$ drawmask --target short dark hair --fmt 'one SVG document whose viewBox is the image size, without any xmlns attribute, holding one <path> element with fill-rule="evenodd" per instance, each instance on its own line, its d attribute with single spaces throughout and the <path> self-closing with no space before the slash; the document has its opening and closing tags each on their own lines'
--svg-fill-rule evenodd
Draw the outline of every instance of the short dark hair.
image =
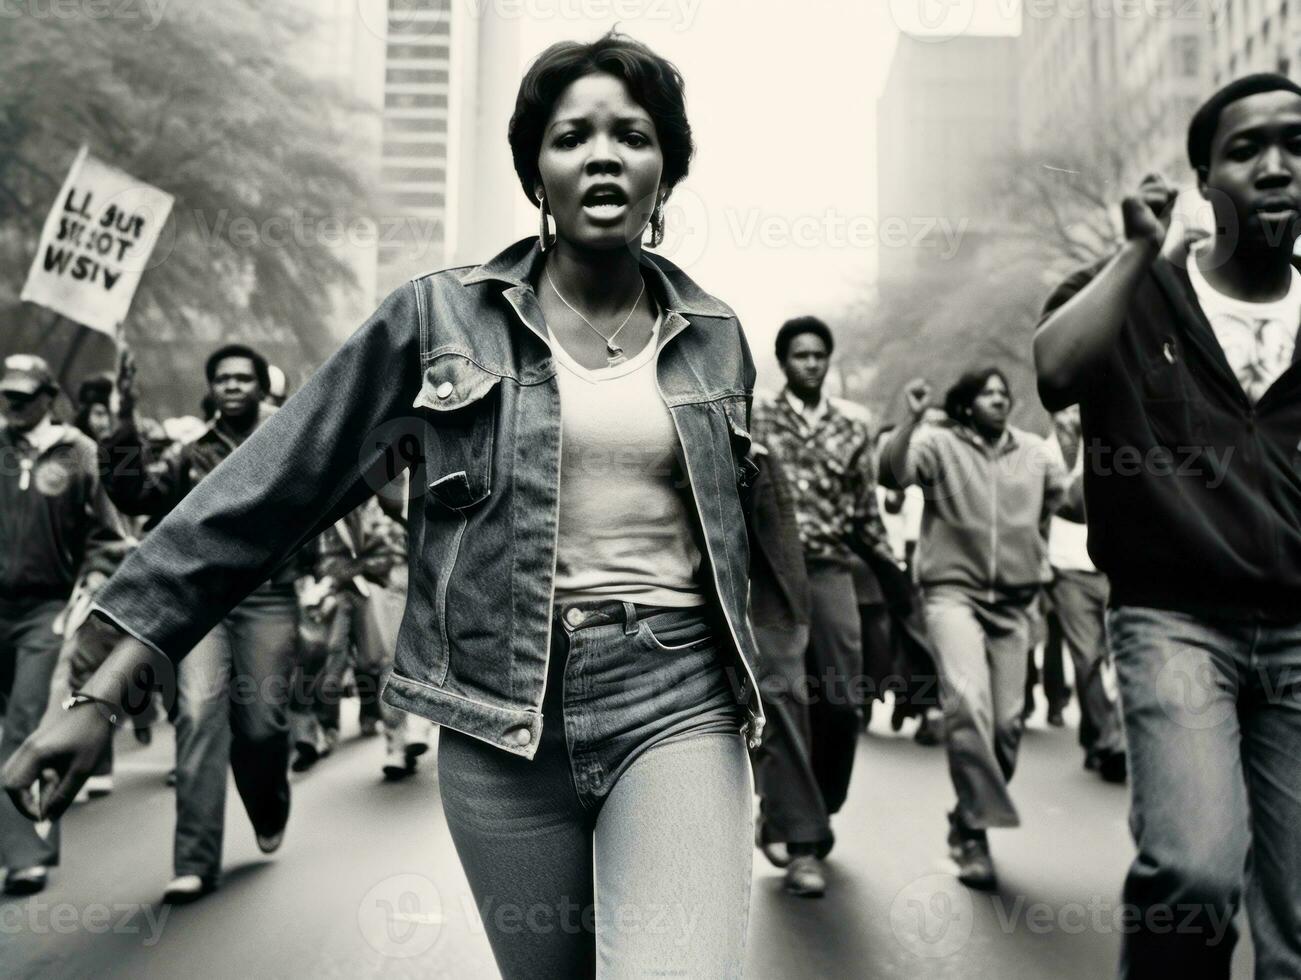
<svg viewBox="0 0 1301 980">
<path fill-rule="evenodd" d="M 623 82 L 633 100 L 643 107 L 654 121 L 664 160 L 662 179 L 670 190 L 687 175 L 694 145 L 685 107 L 684 82 L 675 66 L 642 43 L 613 30 L 592 43 L 569 41 L 552 44 L 533 62 L 521 82 L 508 133 L 515 169 L 527 198 L 538 207 L 535 189 L 539 179 L 538 161 L 545 129 L 557 102 L 568 87 L 577 79 L 598 73 L 612 74 Z"/>
<path fill-rule="evenodd" d="M 822 339 L 830 356 L 834 349 L 834 339 L 831 331 L 825 322 L 815 316 L 802 316 L 785 321 L 778 332 L 775 343 L 775 353 L 779 362 L 784 364 L 791 343 L 797 336 L 808 333 L 814 334 Z"/>
<path fill-rule="evenodd" d="M 1193 169 L 1203 174 L 1209 169 L 1212 145 L 1217 131 L 1221 114 L 1227 106 L 1249 96 L 1275 91 L 1288 91 L 1301 97 L 1301 86 L 1281 74 L 1271 73 L 1256 73 L 1233 80 L 1211 95 L 1194 114 L 1190 122 L 1187 139 L 1188 158 Z"/>
<path fill-rule="evenodd" d="M 1010 383 L 1005 373 L 998 367 L 989 366 L 965 372 L 946 393 L 944 401 L 944 411 L 951 420 L 964 424 L 968 422 L 975 399 L 985 387 L 992 377 L 998 377 L 1004 384 L 1008 391 L 1009 402 L 1014 403 Z"/>
<path fill-rule="evenodd" d="M 82 381 L 78 388 L 77 395 L 77 403 L 79 407 L 85 407 L 91 404 L 109 405 L 114 386 L 114 380 L 112 376 L 104 375 L 96 375 Z"/>
<path fill-rule="evenodd" d="M 233 357 L 247 358 L 252 361 L 257 379 L 264 393 L 270 389 L 270 379 L 267 359 L 252 348 L 243 344 L 233 343 L 222 346 L 210 354 L 205 364 L 205 377 L 209 384 L 214 380 L 217 367 L 221 360 Z"/>
</svg>

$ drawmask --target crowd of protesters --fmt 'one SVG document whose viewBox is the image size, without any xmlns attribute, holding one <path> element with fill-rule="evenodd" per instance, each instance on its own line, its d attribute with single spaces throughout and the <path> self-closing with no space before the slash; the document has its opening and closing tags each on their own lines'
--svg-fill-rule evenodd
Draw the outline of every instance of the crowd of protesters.
<svg viewBox="0 0 1301 980">
<path fill-rule="evenodd" d="M 1126 899 L 1141 907 L 1196 903 L 1204 915 L 1231 917 L 1245 888 L 1259 976 L 1301 976 L 1300 737 L 1294 701 L 1281 697 L 1301 664 L 1301 279 L 1291 255 L 1301 221 L 1301 89 L 1280 75 L 1253 76 L 1228 85 L 1191 122 L 1188 155 L 1219 221 L 1212 237 L 1194 252 L 1165 246 L 1173 194 L 1161 178 L 1123 202 L 1125 245 L 1051 294 L 1033 344 L 1043 405 L 1054 414 L 1046 436 L 1009 424 L 1019 392 L 1001 367 L 972 365 L 934 406 L 931 383 L 905 384 L 906 414 L 879 427 L 864 410 L 823 390 L 835 350 L 832 328 L 812 315 L 786 321 L 776 335 L 784 386 L 774 396 L 734 397 L 754 381 L 748 349 L 719 333 L 715 353 L 737 369 L 718 382 L 723 395 L 679 387 L 670 417 L 650 372 L 657 347 L 684 329 L 685 315 L 730 323 L 731 313 L 667 264 L 583 267 L 580 244 L 602 241 L 598 216 L 624 208 L 627 195 L 612 183 L 590 200 L 565 183 L 574 178 L 528 139 L 530 113 L 545 121 L 560 101 L 599 130 L 610 102 L 624 117 L 657 120 L 633 82 L 583 47 L 561 48 L 547 70 L 560 73 L 523 89 L 511 140 L 526 193 L 538 197 L 543 225 L 538 242 L 526 242 L 457 282 L 435 281 L 458 329 L 498 314 L 485 291 L 465 300 L 457 289 L 514 282 L 526 327 L 544 315 L 566 403 L 584 407 L 533 433 L 564 465 L 554 483 L 523 467 L 511 477 L 493 440 L 525 438 L 483 411 L 485 397 L 517 406 L 547 377 L 491 371 L 455 352 L 432 359 L 397 399 L 438 415 L 448 473 L 428 482 L 431 504 L 414 512 L 397 486 L 354 482 L 290 530 L 249 520 L 297 506 L 292 474 L 228 500 L 278 445 L 312 441 L 312 408 L 336 394 L 355 410 L 370 373 L 415 342 L 399 332 L 410 310 L 394 299 L 308 395 L 311 405 L 289 399 L 285 377 L 250 346 L 215 350 L 205 363 L 205 417 L 158 423 L 139 414 L 129 355 L 115 379 L 92 379 L 80 388 L 74 426 L 54 422 L 55 375 L 29 354 L 5 360 L 1 382 L 6 464 L 0 473 L 0 764 L 28 813 L 43 814 L 26 786 L 60 754 L 32 734 L 81 702 L 129 715 L 142 742 L 161 722 L 153 691 L 128 712 L 118 686 L 109 691 L 103 663 L 146 654 L 122 654 L 131 616 L 111 616 L 95 603 L 131 553 L 127 582 L 155 602 L 193 600 L 202 582 L 237 598 L 209 616 L 201 637 L 161 620 L 169 639 L 195 641 L 178 657 L 162 713 L 175 729 L 175 875 L 167 902 L 191 902 L 219 886 L 228 770 L 261 850 L 280 848 L 291 810 L 289 771 L 306 772 L 330 755 L 339 738 L 339 699 L 354 692 L 363 736 L 383 733 L 382 775 L 404 780 L 433 747 L 431 720 L 443 723 L 443 803 L 473 888 L 506 890 L 543 883 L 548 855 L 481 825 L 519 792 L 539 801 L 575 856 L 595 849 L 659 887 L 669 886 L 640 861 L 637 812 L 682 790 L 680 766 L 747 793 L 731 742 L 685 737 L 747 732 L 758 797 L 755 842 L 796 897 L 820 896 L 864 733 L 882 702 L 892 728 L 944 749 L 955 798 L 946 842 L 959 880 L 990 890 L 998 883 L 986 830 L 1020 824 L 1011 784 L 1041 662 L 1047 721 L 1059 724 L 1073 693 L 1084 766 L 1113 782 L 1131 780 L 1137 855 Z M 510 494 L 560 493 L 554 553 L 534 548 L 525 558 L 551 555 L 555 594 L 527 621 L 569 653 L 534 660 L 470 624 L 472 590 L 494 595 L 473 543 L 497 555 Z M 630 657 L 653 652 L 657 671 L 673 672 L 674 709 L 637 717 L 650 733 L 640 746 L 594 740 L 591 756 L 570 763 L 561 716 L 598 724 L 633 710 L 582 699 L 594 681 L 665 683 L 670 673 L 629 679 Z M 1200 946 L 1188 931 L 1138 931 L 1124 940 L 1125 976 L 1226 976 L 1233 943 Z M 58 828 L 0 807 L 4 891 L 30 895 L 58 862 Z M 439 683 L 402 677 L 403 605 L 431 602 L 442 632 Z M 448 533 L 461 549 L 460 579 L 408 582 L 408 542 Z M 1233 726 L 1182 721 L 1181 693 L 1156 675 L 1178 661 L 1202 698 L 1225 701 Z M 534 959 L 588 966 L 597 953 L 492 937 L 495 953 L 508 974 Z M 611 281 L 633 282 L 629 311 L 612 335 L 601 331 L 565 297 L 592 304 Z M 577 465 L 613 450 L 608 417 L 637 433 L 647 467 Z M 711 906 L 713 935 L 724 937 L 700 961 L 734 963 L 742 912 Z M 514 674 L 448 678 L 447 654 L 460 641 Z M 706 469 L 737 472 L 736 491 L 707 506 L 680 493 Z M 1136 447 L 1145 460 L 1193 450 L 1195 473 L 1154 464 L 1123 472 L 1098 455 Z M 737 519 L 749 537 L 749 588 L 738 589 L 728 557 Z M 65 756 L 94 745 L 99 793 L 111 788 L 111 756 L 91 736 L 69 735 Z M 730 694 L 714 627 L 728 631 L 744 676 Z M 464 682 L 499 699 L 474 709 L 444 686 Z M 711 804 L 723 829 L 744 811 L 730 790 Z M 656 65 L 655 55 L 616 36 L 597 42 Z M 728 849 L 693 852 L 719 878 Z M 353 435 L 343 407 L 320 440 Z M 341 476 L 356 460 L 321 460 L 319 474 Z M 532 715 L 510 701 L 526 685 L 538 696 Z M 755 677 L 738 609 L 754 630 Z M 609 808 L 593 827 L 582 807 Z"/>
</svg>

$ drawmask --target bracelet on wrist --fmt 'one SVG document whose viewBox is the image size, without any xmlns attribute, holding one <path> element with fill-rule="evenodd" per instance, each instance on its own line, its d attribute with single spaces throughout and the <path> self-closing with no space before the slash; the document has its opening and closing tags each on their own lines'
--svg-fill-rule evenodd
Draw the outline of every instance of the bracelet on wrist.
<svg viewBox="0 0 1301 980">
<path fill-rule="evenodd" d="M 87 704 L 98 704 L 103 705 L 109 709 L 107 717 L 111 725 L 115 725 L 120 721 L 121 709 L 105 700 L 79 693 L 73 693 L 62 704 L 63 710 L 67 711 L 78 705 Z"/>
</svg>

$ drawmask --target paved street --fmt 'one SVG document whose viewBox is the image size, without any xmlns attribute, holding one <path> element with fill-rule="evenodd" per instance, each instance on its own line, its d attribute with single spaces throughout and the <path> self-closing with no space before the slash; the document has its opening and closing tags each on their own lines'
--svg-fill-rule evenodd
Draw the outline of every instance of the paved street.
<svg viewBox="0 0 1301 980">
<path fill-rule="evenodd" d="M 103 800 L 77 806 L 66 821 L 64 865 L 42 896 L 0 904 L 0 959 L 7 977 L 493 977 L 492 961 L 441 815 L 432 763 L 404 785 L 380 781 L 380 742 L 347 739 L 336 755 L 296 782 L 290 834 L 282 852 L 269 859 L 261 856 L 231 788 L 226 846 L 227 875 L 222 890 L 191 907 L 167 910 L 156 902 L 170 871 L 173 800 L 163 778 L 171 757 L 170 731 L 164 727 L 147 750 L 121 740 L 116 793 Z M 941 752 L 881 730 L 863 740 L 850 799 L 835 825 L 840 839 L 831 864 L 831 891 L 823 900 L 796 900 L 782 894 L 780 873 L 757 855 L 748 972 L 750 977 L 1105 978 L 1112 974 L 1120 934 L 1114 918 L 1128 853 L 1125 789 L 1106 785 L 1081 769 L 1072 731 L 1048 729 L 1037 719 L 1029 732 L 1015 788 L 1025 826 L 990 834 L 1003 885 L 998 896 L 975 896 L 955 884 L 944 851 L 944 810 L 951 797 Z M 1250 952 L 1240 949 L 1234 977 L 1249 977 Z"/>
</svg>

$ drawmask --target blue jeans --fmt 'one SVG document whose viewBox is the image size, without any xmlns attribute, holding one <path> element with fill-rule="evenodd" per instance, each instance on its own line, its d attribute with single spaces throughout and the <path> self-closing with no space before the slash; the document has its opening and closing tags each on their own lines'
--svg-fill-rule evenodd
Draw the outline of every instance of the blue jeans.
<svg viewBox="0 0 1301 980">
<path fill-rule="evenodd" d="M 566 615 L 573 607 L 558 606 L 539 751 L 531 762 L 444 726 L 440 736 L 438 764 L 443 809 L 499 967 L 504 978 L 620 976 L 737 977 L 742 969 L 751 879 L 752 778 L 741 727 L 745 720 L 723 669 L 716 631 L 698 609 L 647 610 L 616 602 L 574 626 Z"/>
<path fill-rule="evenodd" d="M 264 588 L 253 593 L 207 634 L 178 666 L 178 698 L 176 723 L 177 817 L 174 854 L 175 874 L 217 879 L 221 865 L 228 761 L 244 806 L 256 831 L 271 834 L 284 826 L 289 810 L 287 701 L 296 640 L 297 607 L 293 593 Z"/>
<path fill-rule="evenodd" d="M 1132 792 L 1131 827 L 1138 851 L 1125 883 L 1124 901 L 1136 908 L 1137 924 L 1125 939 L 1120 974 L 1128 979 L 1165 976 L 1227 979 L 1237 935 L 1232 921 L 1245 889 L 1258 978 L 1301 978 L 1301 709 L 1301 623 L 1281 627 L 1203 620 L 1184 613 L 1124 606 L 1108 612 L 1107 627 L 1120 688 L 1129 751 Z"/>
</svg>

